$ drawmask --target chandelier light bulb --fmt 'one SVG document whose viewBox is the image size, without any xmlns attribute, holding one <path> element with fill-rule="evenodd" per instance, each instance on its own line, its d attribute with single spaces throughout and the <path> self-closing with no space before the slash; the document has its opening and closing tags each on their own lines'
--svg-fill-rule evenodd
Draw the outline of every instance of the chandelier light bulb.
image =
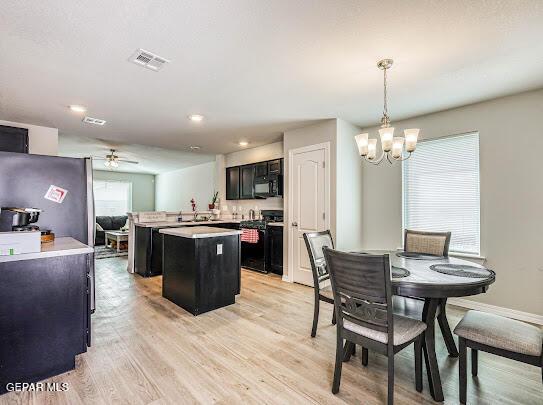
<svg viewBox="0 0 543 405">
<path fill-rule="evenodd" d="M 420 129 L 407 129 L 405 130 L 404 131 L 405 139 L 406 151 L 409 152 L 413 152 L 416 148 L 419 133 Z"/>
<path fill-rule="evenodd" d="M 363 133 L 355 136 L 355 140 L 357 144 L 360 156 L 366 156 L 368 153 L 368 133 Z"/>
<path fill-rule="evenodd" d="M 376 146 L 377 144 L 377 139 L 373 138 L 374 139 L 369 139 L 368 144 L 368 149 L 367 158 L 370 160 L 372 160 L 376 158 L 376 154 L 377 150 Z"/>
<path fill-rule="evenodd" d="M 381 140 L 382 148 L 384 152 L 389 152 L 392 148 L 394 129 L 394 127 L 387 127 L 379 129 L 379 132 Z"/>
<path fill-rule="evenodd" d="M 393 140 L 392 153 L 392 158 L 397 159 L 401 158 L 403 150 L 404 138 L 402 137 L 394 137 Z"/>
</svg>

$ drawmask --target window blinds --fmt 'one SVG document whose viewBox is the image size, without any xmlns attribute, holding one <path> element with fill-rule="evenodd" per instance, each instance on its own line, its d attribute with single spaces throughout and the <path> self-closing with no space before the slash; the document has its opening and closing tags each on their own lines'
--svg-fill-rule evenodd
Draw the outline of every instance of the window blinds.
<svg viewBox="0 0 543 405">
<path fill-rule="evenodd" d="M 95 212 L 96 216 L 123 216 L 132 210 L 131 182 L 94 180 L 93 186 L 95 202 Z"/>
<path fill-rule="evenodd" d="M 480 190 L 479 167 L 479 133 L 472 133 L 467 135 L 456 136 L 421 142 L 411 157 L 403 163 L 403 225 L 405 229 L 428 231 L 452 231 L 450 251 L 480 255 Z"/>
</svg>

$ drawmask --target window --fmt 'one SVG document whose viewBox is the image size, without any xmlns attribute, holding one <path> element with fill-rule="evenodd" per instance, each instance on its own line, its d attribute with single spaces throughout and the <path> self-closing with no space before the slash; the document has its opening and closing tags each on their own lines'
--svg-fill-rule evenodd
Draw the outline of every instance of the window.
<svg viewBox="0 0 543 405">
<path fill-rule="evenodd" d="M 479 167 L 479 133 L 466 134 L 421 142 L 412 157 L 403 163 L 403 228 L 408 229 L 428 231 L 452 231 L 450 251 L 480 255 L 480 190 Z"/>
<path fill-rule="evenodd" d="M 118 216 L 125 215 L 132 210 L 132 187 L 131 182 L 94 180 L 93 185 L 95 204 L 95 216 Z"/>
</svg>

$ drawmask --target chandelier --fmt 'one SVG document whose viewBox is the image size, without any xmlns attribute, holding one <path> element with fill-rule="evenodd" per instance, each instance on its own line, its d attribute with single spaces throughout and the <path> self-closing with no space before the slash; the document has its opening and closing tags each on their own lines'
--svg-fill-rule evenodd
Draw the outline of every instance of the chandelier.
<svg viewBox="0 0 543 405">
<path fill-rule="evenodd" d="M 402 161 L 408 159 L 416 148 L 419 131 L 419 129 L 404 129 L 404 137 L 398 136 L 394 138 L 394 127 L 390 127 L 390 119 L 388 115 L 387 94 L 387 71 L 393 64 L 393 59 L 384 59 L 378 62 L 377 67 L 383 71 L 384 81 L 384 97 L 383 116 L 381 119 L 381 127 L 379 131 L 382 152 L 381 156 L 377 159 L 377 138 L 368 139 L 368 133 L 357 134 L 355 138 L 360 155 L 369 162 L 376 165 L 380 164 L 385 158 L 391 164 L 395 161 Z M 404 145 L 407 155 L 404 157 Z"/>
</svg>

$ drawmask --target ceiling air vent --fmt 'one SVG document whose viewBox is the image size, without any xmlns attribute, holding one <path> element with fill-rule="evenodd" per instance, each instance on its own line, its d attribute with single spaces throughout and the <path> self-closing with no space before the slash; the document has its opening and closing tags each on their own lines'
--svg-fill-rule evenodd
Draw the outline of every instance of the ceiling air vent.
<svg viewBox="0 0 543 405">
<path fill-rule="evenodd" d="M 161 69 L 163 65 L 169 62 L 169 60 L 147 51 L 142 49 L 138 49 L 129 59 L 129 61 L 152 70 L 157 71 Z"/>
<path fill-rule="evenodd" d="M 87 116 L 85 116 L 82 121 L 85 123 L 102 126 L 106 123 L 106 121 L 101 119 L 94 118 Z"/>
</svg>

